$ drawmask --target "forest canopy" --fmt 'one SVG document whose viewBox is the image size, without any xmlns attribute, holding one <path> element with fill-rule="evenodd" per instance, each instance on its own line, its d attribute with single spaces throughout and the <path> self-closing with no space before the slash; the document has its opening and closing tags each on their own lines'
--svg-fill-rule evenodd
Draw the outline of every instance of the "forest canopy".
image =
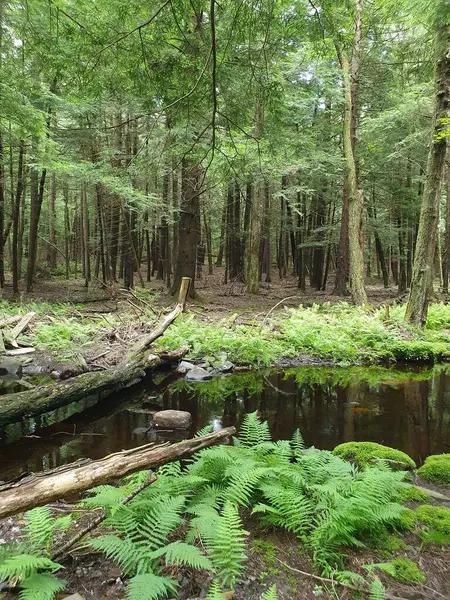
<svg viewBox="0 0 450 600">
<path fill-rule="evenodd" d="M 260 283 L 295 276 L 300 289 L 328 290 L 342 297 L 349 293 L 355 304 L 367 305 L 366 281 L 397 286 L 400 297 L 411 288 L 407 319 L 423 324 L 434 280 L 447 294 L 450 264 L 450 171 L 445 165 L 449 120 L 450 72 L 450 9 L 446 0 L 227 0 L 163 0 L 150 2 L 106 0 L 12 0 L 0 3 L 0 284 L 12 287 L 13 295 L 32 291 L 37 272 L 68 279 L 79 277 L 112 290 L 119 283 L 128 288 L 156 277 L 176 292 L 182 276 L 200 278 L 203 270 L 222 269 L 223 282 L 242 282 L 249 293 L 259 293 Z"/>
</svg>

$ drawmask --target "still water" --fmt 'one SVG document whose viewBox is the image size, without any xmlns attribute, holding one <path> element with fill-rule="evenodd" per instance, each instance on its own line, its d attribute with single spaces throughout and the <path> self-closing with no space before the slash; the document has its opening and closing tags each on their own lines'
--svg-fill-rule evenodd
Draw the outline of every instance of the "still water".
<svg viewBox="0 0 450 600">
<path fill-rule="evenodd" d="M 147 381 L 134 388 L 103 399 L 93 397 L 35 418 L 3 427 L 0 431 L 0 480 L 7 481 L 27 472 L 53 468 L 83 457 L 100 458 L 110 453 L 152 441 L 182 439 L 186 434 L 157 433 L 148 430 L 153 410 L 172 408 L 190 411 L 193 417 L 193 426 L 188 436 L 211 421 L 217 426 L 239 425 L 245 413 L 258 410 L 262 418 L 268 421 L 274 439 L 289 439 L 296 428 L 300 428 L 306 444 L 329 450 L 343 441 L 376 441 L 405 451 L 420 464 L 428 454 L 450 451 L 450 366 L 436 366 L 432 368 L 405 369 L 304 367 L 279 371 L 259 371 L 218 377 L 206 383 L 186 383 L 172 374 L 155 382 Z"/>
</svg>

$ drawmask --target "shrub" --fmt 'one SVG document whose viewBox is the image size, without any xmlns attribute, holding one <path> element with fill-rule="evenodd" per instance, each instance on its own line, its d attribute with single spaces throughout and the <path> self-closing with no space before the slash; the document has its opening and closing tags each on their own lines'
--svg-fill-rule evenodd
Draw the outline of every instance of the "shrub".
<svg viewBox="0 0 450 600">
<path fill-rule="evenodd" d="M 388 461 L 392 461 L 391 466 L 402 469 L 412 469 L 416 468 L 416 464 L 406 453 L 374 442 L 347 442 L 337 446 L 333 451 L 335 455 L 355 463 L 357 466 L 362 467 L 373 464 L 376 459 L 383 459 Z"/>
<path fill-rule="evenodd" d="M 444 454 L 440 455 L 433 455 L 427 458 L 424 464 L 418 470 L 419 476 L 426 481 L 440 485 L 450 486 L 450 454 Z"/>
</svg>

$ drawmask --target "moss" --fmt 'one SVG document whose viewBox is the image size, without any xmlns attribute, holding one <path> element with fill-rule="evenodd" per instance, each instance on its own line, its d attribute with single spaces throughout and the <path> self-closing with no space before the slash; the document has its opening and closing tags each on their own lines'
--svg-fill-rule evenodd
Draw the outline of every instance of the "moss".
<svg viewBox="0 0 450 600">
<path fill-rule="evenodd" d="M 406 502 L 424 502 L 429 499 L 429 495 L 427 492 L 412 485 L 407 485 L 402 492 L 399 500 L 403 503 Z"/>
<path fill-rule="evenodd" d="M 392 564 L 395 570 L 395 579 L 402 582 L 413 583 L 425 583 L 426 579 L 424 573 L 418 568 L 417 564 L 410 560 L 405 558 L 397 558 L 392 561 Z"/>
<path fill-rule="evenodd" d="M 409 509 L 405 509 L 401 514 L 397 522 L 397 527 L 402 530 L 408 531 L 412 531 L 415 527 L 417 520 L 417 516 L 415 511 Z"/>
<path fill-rule="evenodd" d="M 391 462 L 394 467 L 404 469 L 412 469 L 416 468 L 414 461 L 405 453 L 395 449 L 372 442 L 349 442 L 338 445 L 332 452 L 341 458 L 356 463 L 360 468 L 369 465 L 376 459 L 385 459 Z"/>
<path fill-rule="evenodd" d="M 444 507 L 428 505 L 422 505 L 416 509 L 415 513 L 419 521 L 435 531 L 443 534 L 450 535 L 450 509 Z"/>
<path fill-rule="evenodd" d="M 418 473 L 421 478 L 429 482 L 440 485 L 450 486 L 450 454 L 443 454 L 441 455 L 432 455 L 426 459 L 424 465 L 419 468 Z"/>
<path fill-rule="evenodd" d="M 264 561 L 268 566 L 273 566 L 275 562 L 276 554 L 276 548 L 272 543 L 265 540 L 259 539 L 254 540 L 252 545 L 253 549 L 256 553 L 260 554 Z"/>
</svg>

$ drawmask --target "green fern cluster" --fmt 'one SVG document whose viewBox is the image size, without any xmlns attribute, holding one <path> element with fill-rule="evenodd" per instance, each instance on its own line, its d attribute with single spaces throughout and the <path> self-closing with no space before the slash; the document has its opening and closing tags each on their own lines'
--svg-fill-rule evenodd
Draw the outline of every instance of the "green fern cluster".
<svg viewBox="0 0 450 600">
<path fill-rule="evenodd" d="M 59 564 L 54 562 L 50 559 L 50 552 L 53 545 L 58 542 L 60 537 L 70 524 L 71 516 L 69 515 L 54 519 L 48 506 L 34 509 L 26 513 L 21 542 L 6 545 L 1 548 L 0 561 L 0 581 L 8 581 L 15 585 L 19 585 L 21 589 L 19 596 L 20 600 L 53 600 L 56 594 L 66 587 L 67 582 L 54 576 L 63 567 Z"/>
<path fill-rule="evenodd" d="M 233 445 L 205 448 L 183 464 L 173 463 L 159 469 L 158 480 L 125 506 L 119 504 L 129 490 L 130 480 L 121 488 L 102 486 L 93 490 L 95 495 L 86 502 L 91 506 L 107 505 L 110 513 L 105 525 L 115 532 L 93 540 L 91 545 L 116 561 L 130 578 L 127 594 L 128 600 L 151 600 L 175 594 L 177 582 L 173 575 L 173 567 L 181 565 L 214 573 L 215 582 L 208 596 L 210 600 L 221 599 L 223 590 L 233 589 L 242 575 L 246 557 L 246 535 L 240 515 L 242 509 L 250 510 L 269 527 L 282 528 L 295 534 L 304 547 L 310 550 L 319 569 L 327 575 L 343 568 L 342 547 L 361 545 L 365 535 L 383 533 L 390 527 L 400 527 L 404 509 L 399 502 L 406 487 L 403 471 L 392 471 L 384 462 L 363 470 L 328 451 L 305 448 L 300 432 L 296 431 L 291 441 L 272 442 L 267 423 L 262 423 L 256 412 L 246 416 L 239 435 Z M 374 599 L 380 591 L 379 581 L 372 582 Z M 276 597 L 273 588 L 264 597 L 269 600 Z M 132 483 L 139 483 L 139 476 Z"/>
</svg>

